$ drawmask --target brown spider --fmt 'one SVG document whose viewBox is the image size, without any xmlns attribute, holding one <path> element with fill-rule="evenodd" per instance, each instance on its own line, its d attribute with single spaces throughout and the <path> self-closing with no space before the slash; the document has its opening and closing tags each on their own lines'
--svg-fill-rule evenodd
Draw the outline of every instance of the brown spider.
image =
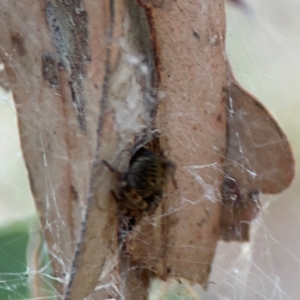
<svg viewBox="0 0 300 300">
<path fill-rule="evenodd" d="M 175 171 L 175 165 L 164 156 L 143 147 L 138 150 L 131 159 L 129 169 L 127 173 L 121 173 L 116 170 L 109 164 L 105 161 L 102 162 L 113 172 L 117 175 L 119 191 L 117 195 L 113 190 L 112 194 L 118 204 L 121 214 L 133 218 L 139 218 L 147 213 L 150 214 L 154 213 L 160 202 L 163 194 L 163 187 L 165 184 L 169 175 Z"/>
</svg>

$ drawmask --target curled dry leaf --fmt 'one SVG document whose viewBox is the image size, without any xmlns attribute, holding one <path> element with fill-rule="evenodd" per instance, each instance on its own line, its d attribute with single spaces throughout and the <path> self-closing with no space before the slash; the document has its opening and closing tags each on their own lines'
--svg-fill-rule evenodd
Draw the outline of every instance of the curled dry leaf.
<svg viewBox="0 0 300 300">
<path fill-rule="evenodd" d="M 99 2 L 65 1 L 46 1 L 42 2 L 22 1 L 1 1 L 0 10 L 2 26 L 0 26 L 1 45 L 0 52 L 5 71 L 0 82 L 12 88 L 17 109 L 22 148 L 27 167 L 31 185 L 49 251 L 56 280 L 56 293 L 60 297 L 67 293 L 67 298 L 80 300 L 87 296 L 107 298 L 111 288 L 117 285 L 117 278 L 112 282 L 108 274 L 115 272 L 118 261 L 117 228 L 117 208 L 110 196 L 112 177 L 102 166 L 102 159 L 119 164 L 120 168 L 125 168 L 128 163 L 135 136 L 143 132 L 145 136 L 149 135 L 148 131 L 151 127 L 151 116 L 155 102 L 150 96 L 149 87 L 153 79 L 141 58 L 146 57 L 141 48 L 151 52 L 149 44 L 149 34 L 144 36 L 143 44 L 137 37 L 141 26 L 135 26 L 140 14 L 128 8 L 129 3 L 120 1 L 116 3 L 107 0 Z M 151 69 L 150 57 L 146 66 Z M 129 16 L 129 12 L 135 14 L 135 18 Z M 18 17 L 10 19 L 11 14 Z"/>
<path fill-rule="evenodd" d="M 84 85 L 85 70 L 83 66 L 86 60 L 83 55 L 73 55 L 73 51 L 88 51 L 88 47 L 84 41 L 79 45 L 78 39 L 73 39 L 77 34 L 76 24 L 81 23 L 86 26 L 84 9 L 74 17 L 74 27 L 69 26 L 70 42 L 66 50 L 66 45 L 61 45 L 61 49 L 68 57 L 72 57 L 72 61 L 69 65 L 71 70 L 57 72 L 60 55 L 56 55 L 50 35 L 49 24 L 47 24 L 45 3 L 28 1 L 9 1 L 3 0 L 0 5 L 1 22 L 0 31 L 1 40 L 0 55 L 4 65 L 4 73 L 14 96 L 17 112 L 21 144 L 30 180 L 31 187 L 51 258 L 54 275 L 57 279 L 56 291 L 59 295 L 63 294 L 66 280 L 74 254 L 76 241 L 79 235 L 81 224 L 80 208 L 86 204 L 91 166 L 96 146 L 96 138 L 97 114 L 91 102 L 96 102 L 98 90 L 92 86 L 84 86 L 88 91 L 90 102 L 86 103 L 86 96 L 82 87 L 80 102 L 82 114 L 79 116 L 73 102 L 75 95 L 70 87 L 70 83 Z M 86 113 L 89 117 L 89 129 L 84 133 L 79 127 L 79 118 L 85 125 Z M 68 18 L 73 15 L 71 11 L 61 9 L 61 15 L 56 19 Z M 92 78 L 99 81 L 103 74 L 99 73 Z M 58 35 L 62 28 L 57 24 L 57 31 Z M 82 67 L 77 69 L 77 64 Z M 54 61 L 55 56 L 58 60 Z"/>
<path fill-rule="evenodd" d="M 230 69 L 228 66 L 228 74 L 230 77 L 226 91 L 228 100 L 227 117 L 227 144 L 225 170 L 225 174 L 223 188 L 231 190 L 229 194 L 223 193 L 223 205 L 221 221 L 221 229 L 220 234 L 222 239 L 227 240 L 234 240 L 245 241 L 249 240 L 249 222 L 257 216 L 259 209 L 259 204 L 258 193 L 274 194 L 281 192 L 289 186 L 294 176 L 295 170 L 295 162 L 289 142 L 285 134 L 278 124 L 264 106 L 254 97 L 243 89 L 236 81 L 233 77 Z"/>
<path fill-rule="evenodd" d="M 204 284 L 207 280 L 218 237 L 218 232 L 220 213 L 220 183 L 223 177 L 222 169 L 225 152 L 226 123 L 225 114 L 225 96 L 222 90 L 226 83 L 226 64 L 223 58 L 225 22 L 223 2 L 200 1 L 200 3 L 184 1 L 175 1 L 172 6 L 152 7 L 148 5 L 146 9 L 151 25 L 159 76 L 158 89 L 166 92 L 166 96 L 161 102 L 157 111 L 156 124 L 161 132 L 160 143 L 168 157 L 177 164 L 175 177 L 178 189 L 171 183 L 167 186 L 165 196 L 154 217 L 145 219 L 132 230 L 126 243 L 127 250 L 134 260 L 154 271 L 160 277 L 181 277 Z"/>
<path fill-rule="evenodd" d="M 66 299 L 81 299 L 88 296 L 93 299 L 116 298 L 125 294 L 122 275 L 122 256 L 116 243 L 118 217 L 115 200 L 111 196 L 114 175 L 103 164 L 104 159 L 108 164 L 117 166 L 119 172 L 126 172 L 135 140 L 143 136 L 145 140 L 151 138 L 152 116 L 156 101 L 152 95 L 153 74 L 150 72 L 152 63 L 150 38 L 147 26 L 140 7 L 133 0 L 116 2 L 106 1 L 102 3 L 105 13 L 104 17 L 107 21 L 106 25 L 109 30 L 100 39 L 107 41 L 106 58 L 102 63 L 106 66 L 101 95 L 101 109 L 99 117 L 98 140 L 93 172 L 91 178 L 90 193 L 87 208 L 84 214 L 84 222 L 79 243 L 77 247 L 77 254 L 73 262 L 72 277 L 67 290 Z M 93 17 L 94 22 L 100 18 Z M 93 27 L 88 29 L 93 32 Z M 93 15 L 93 11 L 88 13 Z"/>
</svg>

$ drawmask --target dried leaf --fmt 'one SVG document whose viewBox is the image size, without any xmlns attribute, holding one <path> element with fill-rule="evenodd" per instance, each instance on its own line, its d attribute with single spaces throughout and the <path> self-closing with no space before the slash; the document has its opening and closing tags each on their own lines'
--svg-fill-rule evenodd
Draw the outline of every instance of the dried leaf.
<svg viewBox="0 0 300 300">
<path fill-rule="evenodd" d="M 237 82 L 231 82 L 228 91 L 228 113 L 227 117 L 228 123 L 228 140 L 226 172 L 230 177 L 237 178 L 245 188 L 249 189 L 254 188 L 262 192 L 271 194 L 280 193 L 289 186 L 294 176 L 295 169 L 293 156 L 289 142 L 285 134 L 271 115 L 258 100 L 241 88 Z"/>
<path fill-rule="evenodd" d="M 167 188 L 161 207 L 152 219 L 144 219 L 142 223 L 133 230 L 127 242 L 127 248 L 133 259 L 145 265 L 164 279 L 168 276 L 183 277 L 203 284 L 207 281 L 217 239 L 220 213 L 220 182 L 223 178 L 222 167 L 225 150 L 225 140 L 226 128 L 224 95 L 222 91 L 226 81 L 226 65 L 223 57 L 225 20 L 223 3 L 212 3 L 203 0 L 201 4 L 188 2 L 173 2 L 172 6 L 155 8 L 147 7 L 148 16 L 151 21 L 160 75 L 159 89 L 166 92 L 166 97 L 161 101 L 157 114 L 157 125 L 161 132 L 160 144 L 167 154 L 177 165 L 176 174 L 177 190 L 171 183 Z"/>
<path fill-rule="evenodd" d="M 228 190 L 227 194 L 223 192 L 223 205 L 221 221 L 221 238 L 228 241 L 230 240 L 249 241 L 249 224 L 258 214 L 260 206 L 258 196 L 259 192 L 271 194 L 280 193 L 289 186 L 294 176 L 295 170 L 295 163 L 289 142 L 285 134 L 278 124 L 267 110 L 257 99 L 247 92 L 237 83 L 232 74 L 228 65 L 229 78 L 230 77 L 227 90 L 228 105 L 227 114 L 227 149 L 224 180 L 223 187 Z"/>
<path fill-rule="evenodd" d="M 79 300 L 89 295 L 93 299 L 112 297 L 116 298 L 125 293 L 123 289 L 123 283 L 120 279 L 119 259 L 122 267 L 123 258 L 120 261 L 117 241 L 117 213 L 115 201 L 110 195 L 110 191 L 113 187 L 113 174 L 103 165 L 103 160 L 105 160 L 122 172 L 126 171 L 134 145 L 135 140 L 143 136 L 147 138 L 151 137 L 152 121 L 153 110 L 156 104 L 155 99 L 151 96 L 153 76 L 149 71 L 151 67 L 151 50 L 146 39 L 147 35 L 147 25 L 144 21 L 141 9 L 134 1 L 121 1 L 113 4 L 107 0 L 106 18 L 110 18 L 108 35 L 101 37 L 108 42 L 105 76 L 101 98 L 101 110 L 98 130 L 99 138 L 95 162 L 91 179 L 90 193 L 80 240 L 77 247 L 77 251 L 73 264 L 72 277 L 67 290 L 66 299 Z M 147 65 L 142 61 L 146 59 Z"/>
<path fill-rule="evenodd" d="M 4 63 L 6 76 L 13 93 L 17 109 L 22 148 L 28 171 L 32 190 L 51 257 L 56 283 L 57 295 L 63 295 L 68 281 L 77 243 L 80 239 L 90 186 L 95 186 L 94 182 L 90 183 L 93 177 L 92 168 L 93 164 L 97 165 L 97 133 L 100 110 L 99 102 L 105 80 L 105 63 L 107 59 L 106 45 L 102 42 L 108 27 L 105 2 L 89 4 L 87 8 L 90 19 L 87 21 L 87 12 L 80 1 L 68 3 L 64 2 L 49 3 L 26 1 L 1 1 L 1 21 L 7 25 L 0 28 L 1 44 L 0 56 Z M 92 282 L 92 287 L 88 284 L 84 286 L 84 293 L 88 293 L 89 289 L 93 290 L 101 271 L 101 266 L 103 255 L 108 261 L 111 251 L 115 257 L 117 235 L 111 233 L 111 228 L 116 227 L 113 209 L 117 209 L 107 196 L 102 206 L 109 204 L 109 210 L 102 211 L 96 208 L 93 222 L 87 224 L 89 243 L 87 251 L 91 256 L 87 263 L 89 274 L 85 279 Z M 102 186 L 108 195 L 110 187 L 110 177 L 106 176 Z M 107 114 L 107 131 L 110 127 L 111 114 Z M 90 55 L 98 64 L 88 64 Z M 18 17 L 10 18 L 11 14 Z M 112 227 L 107 229 L 108 224 Z"/>
</svg>

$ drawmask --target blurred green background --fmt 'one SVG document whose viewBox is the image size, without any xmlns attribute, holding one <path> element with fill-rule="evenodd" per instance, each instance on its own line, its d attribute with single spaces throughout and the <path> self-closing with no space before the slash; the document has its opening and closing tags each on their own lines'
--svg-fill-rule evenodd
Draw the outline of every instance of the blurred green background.
<svg viewBox="0 0 300 300">
<path fill-rule="evenodd" d="M 0 243 L 1 247 L 0 258 L 0 299 L 30 299 L 30 294 L 28 286 L 28 278 L 29 274 L 27 271 L 26 250 L 26 246 L 29 240 L 29 233 L 27 229 L 28 225 L 27 223 L 28 219 L 21 222 L 16 222 L 10 226 L 2 226 L 0 232 Z"/>
</svg>

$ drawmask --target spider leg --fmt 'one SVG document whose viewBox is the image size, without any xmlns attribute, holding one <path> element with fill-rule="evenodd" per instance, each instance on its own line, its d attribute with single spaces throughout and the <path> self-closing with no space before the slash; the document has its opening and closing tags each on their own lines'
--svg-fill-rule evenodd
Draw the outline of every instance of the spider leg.
<svg viewBox="0 0 300 300">
<path fill-rule="evenodd" d="M 112 190 L 110 191 L 112 196 L 117 204 L 119 209 L 119 214 L 122 216 L 128 215 L 129 212 L 127 207 L 125 206 L 124 205 L 123 200 L 117 196 L 115 192 Z"/>
<path fill-rule="evenodd" d="M 122 200 L 121 199 L 117 197 L 116 193 L 112 190 L 110 191 L 113 198 L 115 199 L 116 203 L 118 203 L 118 204 L 122 202 Z"/>
<path fill-rule="evenodd" d="M 124 178 L 125 174 L 123 173 L 121 173 L 118 171 L 113 167 L 105 160 L 102 160 L 102 162 L 112 173 L 116 174 L 118 180 L 122 180 Z"/>
<path fill-rule="evenodd" d="M 153 195 L 147 199 L 146 199 L 148 206 L 148 211 L 149 215 L 153 214 L 159 205 L 161 201 L 162 197 L 162 191 L 159 191 L 157 194 Z"/>
<path fill-rule="evenodd" d="M 112 172 L 114 173 L 118 173 L 106 160 L 102 160 L 103 164 Z"/>
</svg>

